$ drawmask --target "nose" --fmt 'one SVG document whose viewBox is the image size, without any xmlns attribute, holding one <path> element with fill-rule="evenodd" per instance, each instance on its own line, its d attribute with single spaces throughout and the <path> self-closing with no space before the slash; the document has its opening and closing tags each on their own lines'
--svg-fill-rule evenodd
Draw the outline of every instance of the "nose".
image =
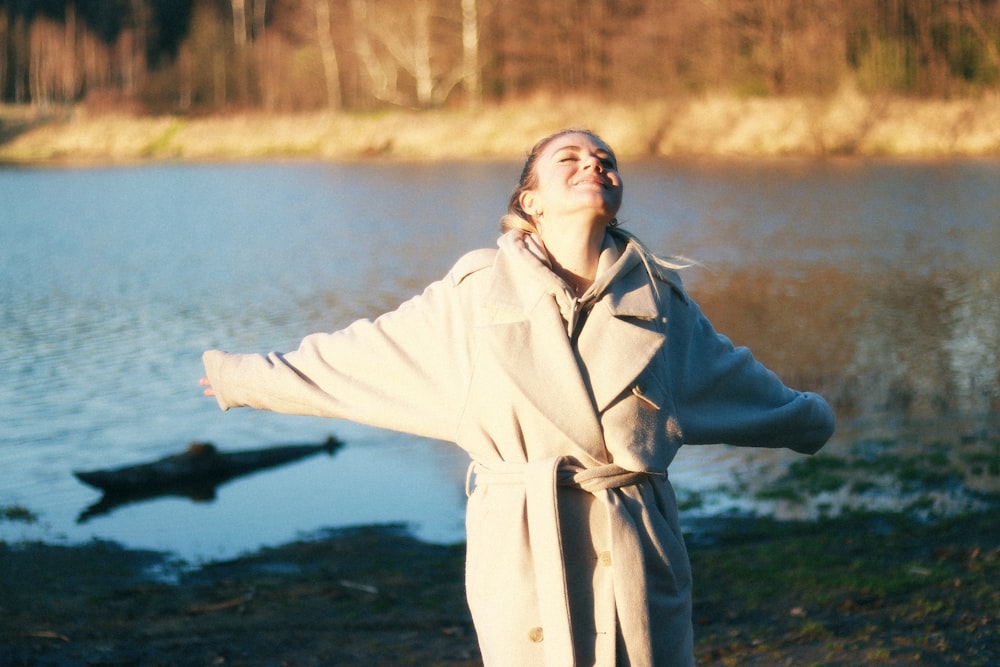
<svg viewBox="0 0 1000 667">
<path fill-rule="evenodd" d="M 604 169 L 601 160 L 595 155 L 591 154 L 584 158 L 584 169 L 592 169 L 599 173 L 603 173 Z"/>
</svg>

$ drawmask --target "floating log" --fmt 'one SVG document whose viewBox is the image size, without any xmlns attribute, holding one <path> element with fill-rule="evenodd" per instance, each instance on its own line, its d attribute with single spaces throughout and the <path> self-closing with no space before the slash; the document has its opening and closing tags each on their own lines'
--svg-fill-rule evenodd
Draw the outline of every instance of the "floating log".
<svg viewBox="0 0 1000 667">
<path fill-rule="evenodd" d="M 84 511 L 78 519 L 80 523 L 95 515 L 104 514 L 121 505 L 163 496 L 182 496 L 201 501 L 214 499 L 216 487 L 235 478 L 262 470 L 279 466 L 323 452 L 333 454 L 343 443 L 330 435 L 324 443 L 308 445 L 283 445 L 251 450 L 226 452 L 218 450 L 212 443 L 192 442 L 184 452 L 147 463 L 114 468 L 88 471 L 73 471 L 80 481 L 104 492 L 101 501 Z"/>
</svg>

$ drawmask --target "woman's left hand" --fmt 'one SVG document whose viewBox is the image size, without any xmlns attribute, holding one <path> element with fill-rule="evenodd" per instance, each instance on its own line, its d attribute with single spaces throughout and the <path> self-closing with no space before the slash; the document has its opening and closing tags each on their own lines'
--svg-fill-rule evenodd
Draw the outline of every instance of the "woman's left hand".
<svg viewBox="0 0 1000 667">
<path fill-rule="evenodd" d="M 211 385 L 209 379 L 206 377 L 202 377 L 199 382 L 200 385 L 207 388 L 203 391 L 204 395 L 208 397 L 213 397 L 216 395 L 214 390 Z"/>
</svg>

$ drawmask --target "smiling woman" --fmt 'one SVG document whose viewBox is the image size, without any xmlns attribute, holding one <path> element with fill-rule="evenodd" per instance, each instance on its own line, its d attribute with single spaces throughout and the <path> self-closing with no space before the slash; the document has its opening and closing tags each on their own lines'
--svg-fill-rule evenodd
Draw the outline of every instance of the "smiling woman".
<svg viewBox="0 0 1000 667">
<path fill-rule="evenodd" d="M 535 233 L 541 238 L 554 270 L 579 295 L 594 282 L 605 227 L 615 224 L 615 217 L 622 203 L 623 185 L 613 152 L 599 137 L 587 131 L 566 130 L 541 141 L 530 152 L 519 186 L 513 195 L 506 225 Z"/>
<path fill-rule="evenodd" d="M 592 132 L 563 131 L 538 143 L 530 154 L 504 220 L 498 248 L 473 251 L 458 260 L 448 275 L 390 313 L 333 332 L 309 335 L 294 352 L 261 354 L 204 353 L 206 391 L 224 410 L 240 406 L 349 420 L 456 443 L 474 459 L 468 475 L 467 594 L 486 665 L 692 665 L 691 573 L 667 469 L 682 444 L 727 443 L 746 446 L 786 447 L 808 454 L 820 449 L 833 432 L 833 414 L 822 397 L 789 389 L 749 353 L 718 334 L 684 290 L 675 270 L 614 224 L 624 188 L 612 150 Z"/>
</svg>

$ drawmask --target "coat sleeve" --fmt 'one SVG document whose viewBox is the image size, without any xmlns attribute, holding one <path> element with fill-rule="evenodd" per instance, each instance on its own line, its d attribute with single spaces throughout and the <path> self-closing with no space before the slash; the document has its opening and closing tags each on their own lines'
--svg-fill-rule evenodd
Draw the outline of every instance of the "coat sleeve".
<svg viewBox="0 0 1000 667">
<path fill-rule="evenodd" d="M 685 442 L 691 444 L 723 443 L 742 446 L 785 447 L 803 453 L 815 453 L 827 442 L 834 430 L 834 415 L 826 401 L 816 393 L 796 391 L 786 386 L 775 374 L 754 358 L 747 348 L 734 346 L 725 336 L 719 335 L 694 301 L 676 302 L 670 322 L 668 340 L 675 407 Z"/>
<path fill-rule="evenodd" d="M 203 353 L 206 373 L 221 408 L 248 407 L 292 414 L 338 418 L 442 440 L 453 440 L 469 384 L 471 356 L 469 348 L 468 297 L 460 284 L 469 272 L 460 270 L 461 261 L 445 279 L 434 283 L 395 310 L 372 321 L 360 319 L 341 331 L 308 335 L 294 352 L 261 354 L 232 354 L 214 350 Z"/>
</svg>

